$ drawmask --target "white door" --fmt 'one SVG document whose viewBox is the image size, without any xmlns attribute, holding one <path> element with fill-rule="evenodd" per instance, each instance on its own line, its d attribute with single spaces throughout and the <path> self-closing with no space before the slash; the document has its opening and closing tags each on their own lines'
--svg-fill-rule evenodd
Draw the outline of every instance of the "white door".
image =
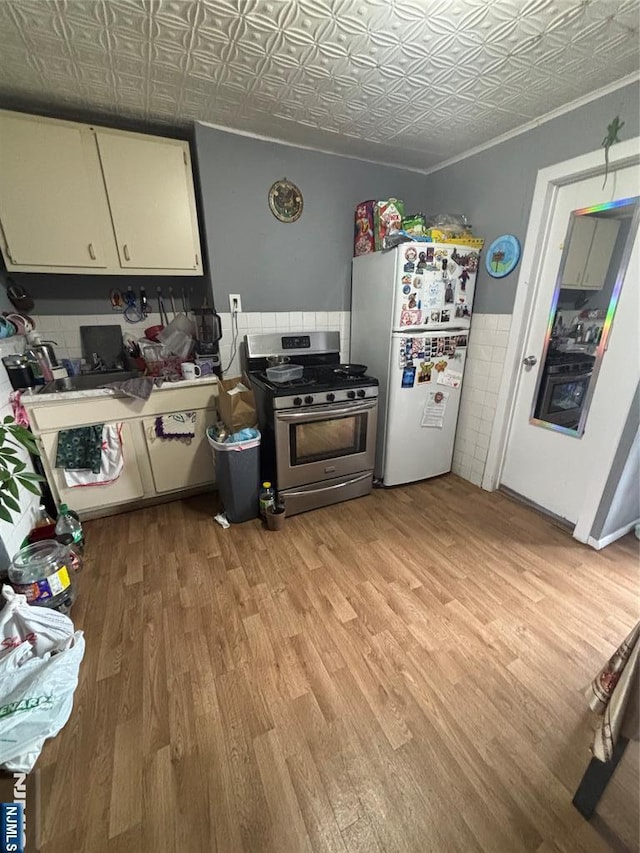
<svg viewBox="0 0 640 853">
<path fill-rule="evenodd" d="M 637 344 L 639 337 L 640 302 L 638 292 L 638 242 L 636 234 L 625 278 L 622 285 L 611 331 L 598 374 L 593 376 L 593 393 L 583 435 L 570 434 L 550 425 L 531 422 L 546 343 L 551 333 L 550 322 L 555 307 L 553 303 L 567 229 L 572 212 L 635 197 L 638 192 L 638 167 L 628 167 L 612 174 L 604 191 L 601 175 L 563 186 L 559 190 L 538 277 L 538 290 L 534 297 L 524 356 L 537 360 L 533 367 L 521 366 L 500 483 L 541 507 L 575 524 L 589 490 L 603 484 L 594 484 L 592 476 L 596 460 L 608 447 L 612 435 L 617 435 L 628 414 L 638 379 Z"/>
<path fill-rule="evenodd" d="M 8 267 L 18 269 L 23 266 L 106 267 L 101 240 L 101 227 L 96 213 L 95 192 L 103 193 L 102 186 L 93 183 L 86 167 L 82 133 L 79 127 L 0 114 L 0 220 L 8 250 Z"/>
<path fill-rule="evenodd" d="M 127 268 L 194 270 L 200 266 L 198 234 L 195 212 L 192 177 L 187 143 L 171 140 L 97 131 L 96 136 L 121 266 Z"/>
<path fill-rule="evenodd" d="M 395 333 L 392 338 L 383 468 L 382 476 L 385 485 L 389 486 L 416 481 L 448 472 L 451 466 L 465 358 L 467 331 L 460 333 L 448 333 L 407 336 Z"/>
</svg>

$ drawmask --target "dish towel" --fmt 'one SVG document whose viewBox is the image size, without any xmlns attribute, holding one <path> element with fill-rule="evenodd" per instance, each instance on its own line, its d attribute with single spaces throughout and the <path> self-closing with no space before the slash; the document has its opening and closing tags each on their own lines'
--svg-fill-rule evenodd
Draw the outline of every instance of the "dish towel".
<svg viewBox="0 0 640 853">
<path fill-rule="evenodd" d="M 156 437 L 169 440 L 180 440 L 189 443 L 195 436 L 196 412 L 181 412 L 157 417 L 155 423 L 155 429 Z"/>
<path fill-rule="evenodd" d="M 65 430 L 58 432 L 57 450 L 55 467 L 62 468 L 66 470 L 87 469 L 96 474 L 100 472 L 101 465 L 103 424 Z"/>
<path fill-rule="evenodd" d="M 137 377 L 131 379 L 113 382 L 107 384 L 101 387 L 115 390 L 120 392 L 135 399 L 148 400 L 153 390 L 154 385 L 162 386 L 162 379 L 151 377 Z"/>
<path fill-rule="evenodd" d="M 122 445 L 122 423 L 106 424 L 102 427 L 101 447 L 101 459 L 99 473 L 94 473 L 88 469 L 64 470 L 64 476 L 65 482 L 68 487 L 107 485 L 118 479 L 124 466 L 124 461 Z"/>
</svg>

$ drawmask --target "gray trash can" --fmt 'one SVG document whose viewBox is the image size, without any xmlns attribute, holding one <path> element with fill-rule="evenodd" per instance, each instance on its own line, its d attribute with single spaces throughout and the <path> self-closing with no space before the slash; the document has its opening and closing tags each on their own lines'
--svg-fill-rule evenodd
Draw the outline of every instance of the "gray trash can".
<svg viewBox="0 0 640 853">
<path fill-rule="evenodd" d="M 222 443 L 215 441 L 207 430 L 207 436 L 214 458 L 218 490 L 225 513 L 230 522 L 240 523 L 259 517 L 260 449 L 260 431 L 254 430 L 258 437 L 235 443 Z"/>
</svg>

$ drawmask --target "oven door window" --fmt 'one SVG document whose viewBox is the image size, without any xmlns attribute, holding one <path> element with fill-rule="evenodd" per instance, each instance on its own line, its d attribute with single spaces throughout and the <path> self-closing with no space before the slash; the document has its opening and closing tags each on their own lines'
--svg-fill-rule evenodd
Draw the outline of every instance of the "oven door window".
<svg viewBox="0 0 640 853">
<path fill-rule="evenodd" d="M 362 413 L 357 415 L 314 420 L 302 423 L 290 424 L 290 463 L 292 467 L 335 458 L 361 453 L 366 450 L 367 413 Z"/>
<path fill-rule="evenodd" d="M 548 406 L 548 413 L 551 414 L 580 409 L 582 404 L 588 383 L 588 378 L 575 381 L 566 381 L 554 383 Z"/>
</svg>

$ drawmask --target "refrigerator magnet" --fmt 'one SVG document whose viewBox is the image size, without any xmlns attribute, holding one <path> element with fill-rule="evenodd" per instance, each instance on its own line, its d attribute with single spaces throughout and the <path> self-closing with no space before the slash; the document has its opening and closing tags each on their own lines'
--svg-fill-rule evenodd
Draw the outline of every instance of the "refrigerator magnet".
<svg viewBox="0 0 640 853">
<path fill-rule="evenodd" d="M 415 269 L 415 264 L 412 262 L 406 262 L 404 265 L 403 269 L 405 273 L 413 273 Z"/>
<path fill-rule="evenodd" d="M 410 275 L 403 275 L 401 280 L 403 285 L 409 285 L 410 287 L 412 280 L 412 276 Z"/>
<path fill-rule="evenodd" d="M 441 311 L 440 318 L 440 322 L 442 323 L 446 323 L 450 322 L 451 317 L 451 313 L 449 309 L 445 309 Z"/>
<path fill-rule="evenodd" d="M 419 366 L 418 383 L 426 383 L 431 382 L 431 377 L 434 364 L 433 362 L 422 361 Z"/>
<path fill-rule="evenodd" d="M 413 388 L 415 380 L 416 369 L 413 363 L 408 363 L 404 368 L 402 372 L 402 379 L 401 388 Z"/>
<path fill-rule="evenodd" d="M 439 323 L 440 321 L 440 312 L 438 311 L 432 311 L 430 315 L 430 318 L 431 322 L 435 323 Z"/>
<path fill-rule="evenodd" d="M 402 290 L 403 295 L 408 295 L 411 291 L 411 286 L 408 284 L 404 284 Z"/>
<path fill-rule="evenodd" d="M 426 262 L 429 263 L 433 263 L 434 259 L 434 248 L 429 246 L 426 250 Z"/>
<path fill-rule="evenodd" d="M 417 252 L 415 247 L 410 247 L 405 250 L 404 256 L 407 261 L 415 261 L 417 257 Z"/>
</svg>

